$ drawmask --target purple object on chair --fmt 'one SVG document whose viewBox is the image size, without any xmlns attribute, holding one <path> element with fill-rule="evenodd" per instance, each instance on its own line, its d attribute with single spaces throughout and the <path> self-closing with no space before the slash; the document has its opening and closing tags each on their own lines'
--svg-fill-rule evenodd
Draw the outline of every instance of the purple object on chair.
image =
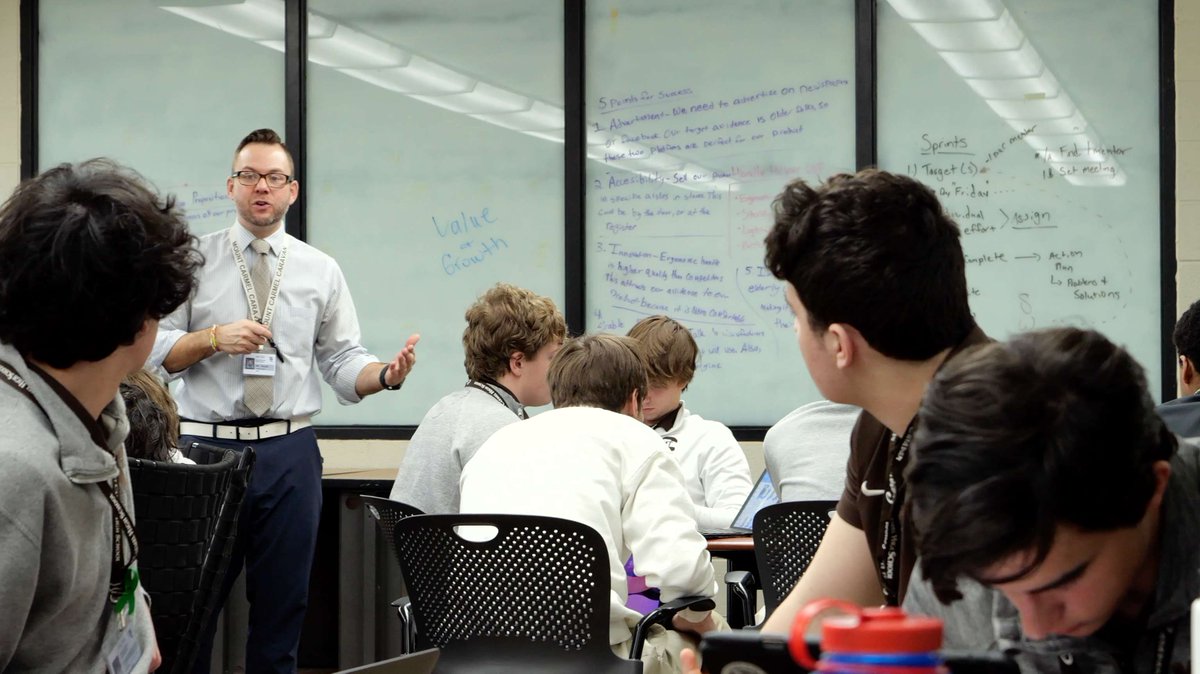
<svg viewBox="0 0 1200 674">
<path fill-rule="evenodd" d="M 658 589 L 648 587 L 643 577 L 635 575 L 633 558 L 631 557 L 624 565 L 627 577 L 628 597 L 625 605 L 631 609 L 645 615 L 658 608 L 661 604 Z"/>
</svg>

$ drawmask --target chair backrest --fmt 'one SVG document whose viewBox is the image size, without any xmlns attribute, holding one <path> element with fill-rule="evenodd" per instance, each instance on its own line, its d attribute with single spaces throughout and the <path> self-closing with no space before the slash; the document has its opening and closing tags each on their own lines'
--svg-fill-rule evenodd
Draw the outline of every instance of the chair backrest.
<svg viewBox="0 0 1200 674">
<path fill-rule="evenodd" d="M 485 664 L 489 671 L 624 672 L 641 672 L 641 662 L 618 658 L 609 647 L 610 584 L 607 548 L 599 533 L 580 522 L 541 516 L 455 514 L 407 517 L 394 525 L 394 541 L 419 627 L 420 648 L 435 646 L 443 650 L 437 671 L 477 671 Z M 461 532 L 458 527 L 485 527 Z"/>
<path fill-rule="evenodd" d="M 421 510 L 407 504 L 381 497 L 366 495 L 360 495 L 364 508 L 376 523 L 383 537 L 388 548 L 394 555 L 395 549 L 393 535 L 394 524 L 399 521 L 408 517 L 424 514 Z"/>
<path fill-rule="evenodd" d="M 221 608 L 218 594 L 229 568 L 237 535 L 240 512 L 256 461 L 254 447 L 245 446 L 236 452 L 237 460 L 232 478 L 213 533 L 208 555 L 203 566 L 196 604 L 196 614 L 180 642 L 176 666 L 170 670 L 160 669 L 175 674 L 189 673 L 198 654 L 202 635 L 217 618 Z M 183 453 L 199 465 L 206 465 L 223 460 L 229 449 L 194 441 Z"/>
<path fill-rule="evenodd" d="M 190 671 L 197 652 L 201 630 L 216 610 L 216 593 L 228 568 L 241 504 L 254 460 L 253 450 L 242 452 L 216 448 L 211 456 L 198 456 L 216 461 L 197 461 L 196 465 L 129 459 L 131 486 L 134 495 L 136 524 L 140 544 L 139 569 L 142 581 L 152 599 L 151 612 L 164 662 L 159 671 L 170 673 Z"/>
<path fill-rule="evenodd" d="M 769 616 L 793 588 L 812 560 L 828 526 L 831 512 L 836 506 L 837 501 L 801 501 L 775 504 L 762 509 L 755 515 L 752 534 L 760 584 L 763 590 L 766 611 Z"/>
<path fill-rule="evenodd" d="M 201 582 L 202 570 L 238 458 L 232 450 L 222 461 L 209 465 L 189 465 L 132 458 L 128 460 L 135 507 L 136 528 L 140 545 L 138 563 L 141 580 L 151 597 L 151 610 L 160 649 L 164 658 L 164 671 L 169 671 L 176 659 L 179 644 L 195 611 L 195 602 Z"/>
</svg>

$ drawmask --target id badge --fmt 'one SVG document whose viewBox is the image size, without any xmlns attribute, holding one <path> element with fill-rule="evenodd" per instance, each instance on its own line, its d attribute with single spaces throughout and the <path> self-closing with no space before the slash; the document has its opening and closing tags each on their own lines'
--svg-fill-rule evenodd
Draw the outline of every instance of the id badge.
<svg viewBox="0 0 1200 674">
<path fill-rule="evenodd" d="M 120 636 L 115 648 L 106 658 L 107 664 L 106 673 L 111 674 L 127 674 L 133 671 L 142 656 L 142 647 L 135 635 L 135 630 L 131 622 L 129 628 L 120 630 Z"/>
<path fill-rule="evenodd" d="M 242 370 L 243 376 L 264 376 L 269 377 L 275 375 L 277 359 L 274 353 L 253 353 L 243 355 Z"/>
</svg>

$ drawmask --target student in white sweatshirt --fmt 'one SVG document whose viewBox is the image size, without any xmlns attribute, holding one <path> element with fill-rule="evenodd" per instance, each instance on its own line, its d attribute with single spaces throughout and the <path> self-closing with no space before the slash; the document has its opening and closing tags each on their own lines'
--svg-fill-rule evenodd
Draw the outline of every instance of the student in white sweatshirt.
<svg viewBox="0 0 1200 674">
<path fill-rule="evenodd" d="M 461 473 L 461 512 L 547 515 L 586 523 L 602 535 L 608 550 L 611 587 L 609 640 L 615 653 L 627 658 L 633 627 L 641 615 L 627 607 L 624 561 L 634 554 L 638 573 L 660 589 L 663 602 L 686 596 L 712 596 L 717 592 L 713 569 L 704 538 L 695 529 L 692 504 L 686 493 L 678 467 L 661 448 L 661 440 L 639 420 L 647 383 L 645 364 L 632 339 L 602 334 L 581 337 L 566 344 L 552 361 L 549 373 L 551 396 L 555 409 L 498 430 L 485 442 Z M 643 653 L 646 674 L 678 671 L 678 653 L 686 644 L 680 633 L 658 628 L 651 631 Z M 675 628 L 698 635 L 724 624 L 712 612 L 683 611 L 676 617 Z"/>
<path fill-rule="evenodd" d="M 657 315 L 644 318 L 632 327 L 628 335 L 639 343 L 647 360 L 649 387 L 643 409 L 644 422 L 659 433 L 672 456 L 680 466 L 690 498 L 695 506 L 697 528 L 704 533 L 726 532 L 752 488 L 749 466 L 745 454 L 729 429 L 720 422 L 705 419 L 687 409 L 681 397 L 695 373 L 698 348 L 689 330 L 677 321 L 666 316 Z"/>
</svg>

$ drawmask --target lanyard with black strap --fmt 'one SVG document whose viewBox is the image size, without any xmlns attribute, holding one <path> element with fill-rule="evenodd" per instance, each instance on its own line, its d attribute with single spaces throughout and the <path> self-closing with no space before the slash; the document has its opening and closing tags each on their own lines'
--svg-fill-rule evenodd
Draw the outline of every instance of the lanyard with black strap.
<svg viewBox="0 0 1200 674">
<path fill-rule="evenodd" d="M 892 433 L 888 448 L 887 482 L 883 505 L 880 512 L 880 556 L 878 560 L 878 567 L 886 605 L 898 607 L 901 570 L 902 516 L 906 485 L 903 474 L 916 424 L 915 418 L 909 425 L 902 437 Z"/>
<path fill-rule="evenodd" d="M 485 381 L 471 380 L 466 383 L 467 387 L 474 388 L 483 391 L 510 410 L 517 416 L 523 420 L 528 419 L 528 414 L 522 405 L 514 399 L 510 402 L 507 396 L 502 395 L 492 384 Z"/>
<path fill-rule="evenodd" d="M 132 616 L 135 606 L 135 595 L 139 582 L 138 571 L 131 567 L 139 554 L 139 545 L 132 517 L 121 503 L 113 484 L 106 480 L 96 483 L 112 509 L 113 525 L 113 538 L 109 592 L 109 600 L 123 628 L 128 614 Z M 0 359 L 0 379 L 26 397 L 50 420 L 49 415 L 34 395 L 25 380 L 6 362 Z M 128 555 L 126 555 L 126 540 L 128 544 Z M 102 447 L 106 452 L 111 454 L 107 448 Z"/>
</svg>

